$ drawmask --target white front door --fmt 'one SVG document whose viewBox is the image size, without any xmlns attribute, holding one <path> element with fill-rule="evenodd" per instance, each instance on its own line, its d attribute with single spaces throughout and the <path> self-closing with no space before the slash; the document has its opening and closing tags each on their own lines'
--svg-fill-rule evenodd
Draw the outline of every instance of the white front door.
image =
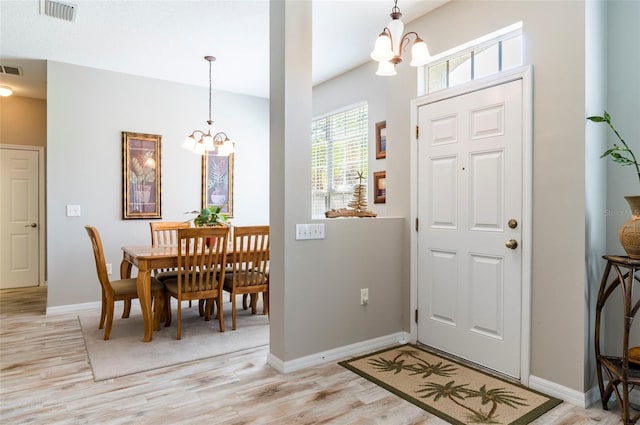
<svg viewBox="0 0 640 425">
<path fill-rule="evenodd" d="M 0 172 L 1 176 L 0 197 L 0 289 L 34 286 L 38 286 L 40 282 L 39 271 L 39 234 L 40 230 L 39 221 L 39 152 L 33 150 L 9 149 L 1 148 L 0 153 Z"/>
<path fill-rule="evenodd" d="M 523 88 L 522 79 L 509 82 L 418 107 L 419 138 L 418 143 L 418 215 L 420 222 L 418 234 L 417 305 L 419 311 L 417 329 L 417 341 L 514 377 L 520 377 L 522 264 L 521 245 L 522 197 Z"/>
</svg>

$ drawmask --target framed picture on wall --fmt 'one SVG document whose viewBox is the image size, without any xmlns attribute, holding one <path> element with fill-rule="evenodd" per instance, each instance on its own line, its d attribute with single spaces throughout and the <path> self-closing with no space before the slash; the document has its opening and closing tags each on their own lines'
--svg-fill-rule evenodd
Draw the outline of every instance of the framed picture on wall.
<svg viewBox="0 0 640 425">
<path fill-rule="evenodd" d="M 386 203 L 386 171 L 382 171 L 378 172 L 373 172 L 373 183 L 374 203 Z"/>
<path fill-rule="evenodd" d="M 161 135 L 126 132 L 122 132 L 122 157 L 123 171 L 122 175 L 123 207 L 123 219 L 138 219 L 161 218 Z"/>
<path fill-rule="evenodd" d="M 376 159 L 381 159 L 386 158 L 386 121 L 376 123 Z"/>
<path fill-rule="evenodd" d="M 220 156 L 210 153 L 203 155 L 202 164 L 202 208 L 213 206 L 222 206 L 221 212 L 229 217 L 233 217 L 233 185 L 234 163 L 234 154 L 227 156 Z"/>
</svg>

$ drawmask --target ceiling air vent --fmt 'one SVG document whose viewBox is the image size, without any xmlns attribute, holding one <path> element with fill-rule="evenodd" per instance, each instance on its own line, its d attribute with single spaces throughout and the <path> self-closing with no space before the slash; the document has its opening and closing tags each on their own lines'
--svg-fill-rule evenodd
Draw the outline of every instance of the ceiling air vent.
<svg viewBox="0 0 640 425">
<path fill-rule="evenodd" d="M 21 67 L 15 66 L 0 65 L 0 75 L 16 75 L 18 76 L 23 75 Z"/>
<path fill-rule="evenodd" d="M 68 21 L 75 21 L 76 16 L 77 12 L 77 4 L 70 3 L 57 0 L 40 0 L 40 13 L 48 16 Z"/>
</svg>

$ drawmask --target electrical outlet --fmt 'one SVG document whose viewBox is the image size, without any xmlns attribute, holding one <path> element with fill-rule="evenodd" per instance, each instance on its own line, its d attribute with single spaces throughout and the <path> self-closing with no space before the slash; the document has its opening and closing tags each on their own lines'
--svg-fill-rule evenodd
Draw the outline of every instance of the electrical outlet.
<svg viewBox="0 0 640 425">
<path fill-rule="evenodd" d="M 368 288 L 362 288 L 361 290 L 360 305 L 367 305 L 369 301 L 369 295 Z"/>
<path fill-rule="evenodd" d="M 106 263 L 107 274 L 110 275 L 112 274 L 112 263 Z"/>
</svg>

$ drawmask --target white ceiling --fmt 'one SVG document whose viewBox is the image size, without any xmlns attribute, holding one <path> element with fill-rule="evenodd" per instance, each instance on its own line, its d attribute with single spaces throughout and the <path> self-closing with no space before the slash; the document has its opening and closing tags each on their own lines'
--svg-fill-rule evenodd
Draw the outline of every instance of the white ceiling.
<svg viewBox="0 0 640 425">
<path fill-rule="evenodd" d="M 46 60 L 50 60 L 195 85 L 208 86 L 208 64 L 202 57 L 211 54 L 218 59 L 213 64 L 213 89 L 265 97 L 269 96 L 269 2 L 265 0 L 199 0 L 193 1 L 151 0 L 61 0 L 77 4 L 77 15 L 73 23 L 40 14 L 40 0 L 0 0 L 0 65 L 21 66 L 24 76 L 0 75 L 0 85 L 10 85 L 18 96 L 46 98 Z M 377 35 L 388 22 L 393 0 L 313 0 L 313 83 L 318 84 L 366 62 Z M 398 5 L 402 11 L 405 24 L 442 4 L 448 0 L 399 0 Z"/>
</svg>

